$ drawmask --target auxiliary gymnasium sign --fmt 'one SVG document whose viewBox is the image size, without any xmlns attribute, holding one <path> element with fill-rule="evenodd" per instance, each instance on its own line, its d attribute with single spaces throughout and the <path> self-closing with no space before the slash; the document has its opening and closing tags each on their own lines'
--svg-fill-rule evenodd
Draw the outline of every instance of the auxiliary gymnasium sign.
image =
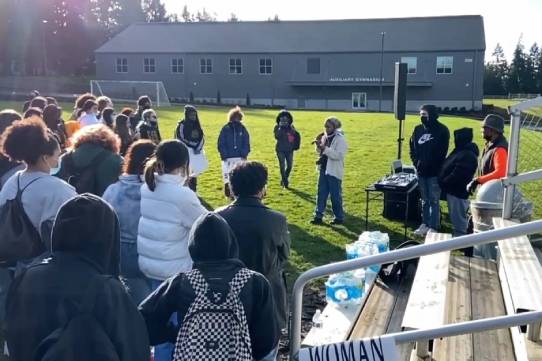
<svg viewBox="0 0 542 361">
<path fill-rule="evenodd" d="M 399 356 L 394 339 L 388 336 L 349 341 L 340 343 L 322 345 L 315 347 L 300 349 L 298 359 L 300 361 L 399 361 Z"/>
</svg>

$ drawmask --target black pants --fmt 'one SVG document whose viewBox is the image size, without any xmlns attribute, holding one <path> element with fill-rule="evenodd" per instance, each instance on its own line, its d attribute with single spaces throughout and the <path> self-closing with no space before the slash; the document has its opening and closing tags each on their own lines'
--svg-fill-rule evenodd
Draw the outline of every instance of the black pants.
<svg viewBox="0 0 542 361">
<path fill-rule="evenodd" d="M 293 151 L 287 152 L 280 152 L 278 151 L 276 152 L 279 163 L 280 173 L 281 173 L 282 183 L 284 186 L 288 186 L 289 182 L 288 179 L 290 175 L 293 165 Z"/>
</svg>

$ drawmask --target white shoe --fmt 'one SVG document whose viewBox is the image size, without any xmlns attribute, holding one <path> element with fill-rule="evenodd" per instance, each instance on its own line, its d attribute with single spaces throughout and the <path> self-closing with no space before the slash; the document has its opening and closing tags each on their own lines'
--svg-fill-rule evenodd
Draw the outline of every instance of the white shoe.
<svg viewBox="0 0 542 361">
<path fill-rule="evenodd" d="M 426 225 L 425 224 L 421 224 L 413 233 L 414 235 L 422 237 L 426 235 L 430 228 Z"/>
</svg>

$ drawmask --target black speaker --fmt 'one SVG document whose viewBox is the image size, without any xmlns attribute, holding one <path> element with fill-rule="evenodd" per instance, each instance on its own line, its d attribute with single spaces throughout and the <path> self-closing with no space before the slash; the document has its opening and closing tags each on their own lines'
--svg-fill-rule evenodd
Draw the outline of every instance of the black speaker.
<svg viewBox="0 0 542 361">
<path fill-rule="evenodd" d="M 390 220 L 402 221 L 405 219 L 406 203 L 406 193 L 390 192 L 384 191 L 383 208 L 383 217 Z M 414 222 L 419 222 L 421 219 L 420 194 L 418 188 L 409 195 L 408 200 L 409 205 L 407 220 Z"/>
<path fill-rule="evenodd" d="M 407 63 L 395 63 L 395 75 L 394 98 L 394 108 L 395 118 L 399 120 L 405 120 L 406 104 L 407 66 Z"/>
</svg>

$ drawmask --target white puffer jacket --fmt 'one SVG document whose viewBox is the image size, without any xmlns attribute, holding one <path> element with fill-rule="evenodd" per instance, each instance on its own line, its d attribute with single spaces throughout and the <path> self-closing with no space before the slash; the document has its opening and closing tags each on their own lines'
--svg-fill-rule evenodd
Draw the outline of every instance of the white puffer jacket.
<svg viewBox="0 0 542 361">
<path fill-rule="evenodd" d="M 192 268 L 192 261 L 188 251 L 188 237 L 191 227 L 196 219 L 202 214 L 207 212 L 200 202 L 195 193 L 187 187 L 183 186 L 184 180 L 180 175 L 156 175 L 156 188 L 152 192 L 145 183 L 141 189 L 141 217 L 139 222 L 137 244 L 139 259 L 139 266 L 141 270 L 147 277 L 158 280 L 164 280 L 180 272 L 189 272 Z"/>
</svg>

